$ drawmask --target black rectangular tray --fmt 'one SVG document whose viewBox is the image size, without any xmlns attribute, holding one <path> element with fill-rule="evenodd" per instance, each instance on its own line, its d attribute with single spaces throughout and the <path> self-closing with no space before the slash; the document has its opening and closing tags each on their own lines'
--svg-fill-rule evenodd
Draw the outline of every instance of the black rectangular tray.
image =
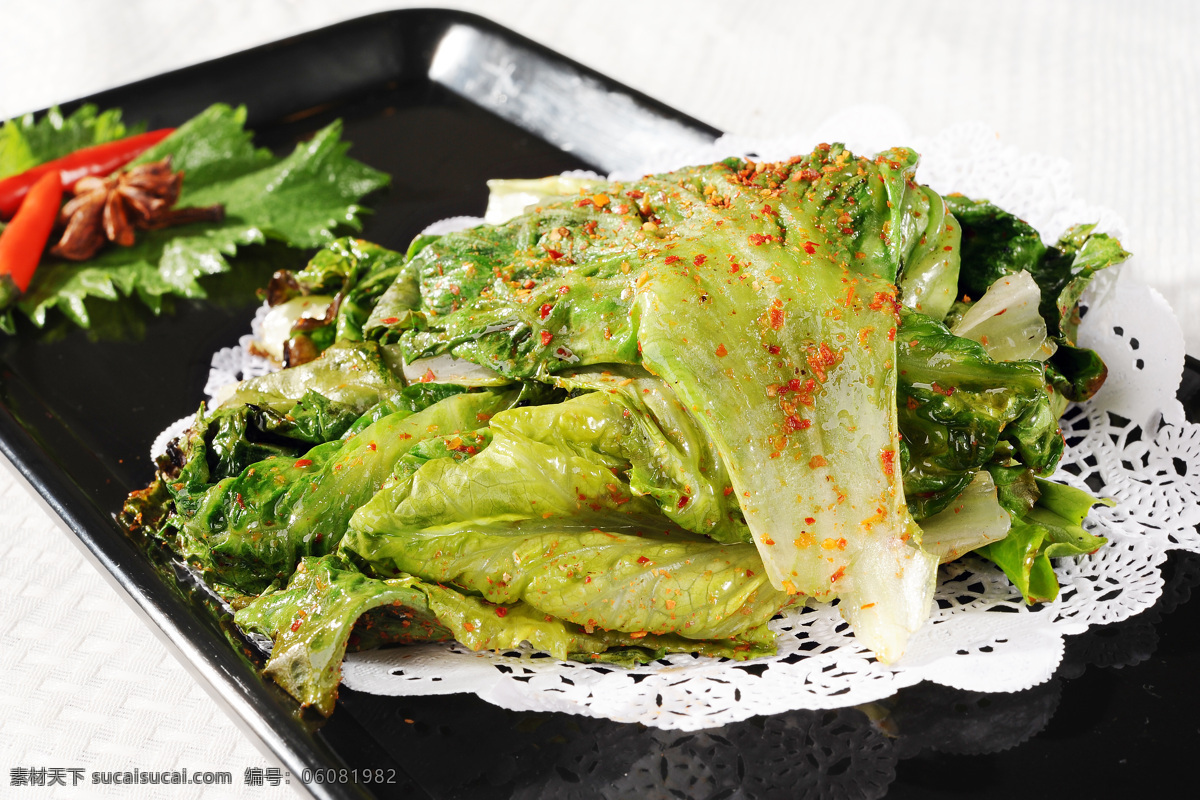
<svg viewBox="0 0 1200 800">
<path fill-rule="evenodd" d="M 47 333 L 28 329 L 0 341 L 0 449 L 68 527 L 82 547 L 214 698 L 289 771 L 294 786 L 307 771 L 357 769 L 360 778 L 305 782 L 316 797 L 401 797 L 616 796 L 613 781 L 652 767 L 678 796 L 727 797 L 742 783 L 745 797 L 795 796 L 794 762 L 768 758 L 781 747 L 802 763 L 817 764 L 803 748 L 829 714 L 804 712 L 729 726 L 699 738 L 565 715 L 508 712 L 467 695 L 386 699 L 343 689 L 334 715 L 327 721 L 305 712 L 258 673 L 258 657 L 204 597 L 175 575 L 163 554 L 146 550 L 123 534 L 113 517 L 126 495 L 153 477 L 147 447 L 160 430 L 198 405 L 212 353 L 245 333 L 257 302 L 248 286 L 261 276 L 252 273 L 239 295 L 237 281 L 214 280 L 210 302 L 179 301 L 162 317 L 129 311 L 115 334 L 97 336 L 62 325 Z M 123 109 L 129 121 L 146 121 L 151 128 L 180 123 L 214 102 L 246 104 L 258 144 L 282 151 L 340 116 L 354 156 L 393 175 L 392 188 L 368 201 L 375 210 L 362 236 L 401 249 L 427 224 L 447 216 L 483 214 L 487 178 L 535 177 L 583 167 L 606 171 L 633 166 L 640 151 L 712 141 L 720 132 L 478 17 L 447 11 L 405 10 L 367 17 L 78 100 Z M 919 764 L 945 774 L 974 769 L 929 746 L 892 761 L 892 793 L 923 792 Z M 977 797 L 999 796 L 1035 776 L 1057 772 L 1045 759 L 1015 751 L 1004 767 L 1027 775 L 972 792 Z M 1182 685 L 1183 669 L 1195 670 L 1195 645 L 1179 633 L 1182 662 L 1158 657 L 1167 680 Z M 1152 766 L 1167 760 L 1171 745 L 1124 755 Z M 718 776 L 712 749 L 727 746 L 740 754 Z M 668 762 L 684 753 L 680 775 L 697 774 L 696 781 L 670 784 Z M 1086 732 L 1070 738 L 1081 754 L 1097 752 L 1096 736 Z M 1187 590 L 1197 568 L 1193 560 L 1172 564 Z M 363 769 L 395 779 L 390 784 L 361 779 Z M 1195 372 L 1190 361 L 1188 399 L 1195 397 Z M 1110 720 L 1115 701 L 1109 699 L 1101 718 Z M 837 725 L 858 712 L 836 712 Z M 922 704 L 959 703 L 943 696 Z M 1134 697 L 1129 714 L 1141 713 Z"/>
</svg>

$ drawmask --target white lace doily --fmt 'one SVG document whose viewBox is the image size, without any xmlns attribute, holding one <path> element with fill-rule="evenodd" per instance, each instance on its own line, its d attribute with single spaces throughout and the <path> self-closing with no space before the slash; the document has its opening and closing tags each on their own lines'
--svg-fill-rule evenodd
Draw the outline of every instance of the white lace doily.
<svg viewBox="0 0 1200 800">
<path fill-rule="evenodd" d="M 413 646 L 353 654 L 344 661 L 343 681 L 355 690 L 388 695 L 424 695 L 470 692 L 508 709 L 569 712 L 672 729 L 695 730 L 787 710 L 837 708 L 878 700 L 924 680 L 973 691 L 1016 692 L 1048 680 L 1064 655 L 1063 636 L 1127 618 L 1152 606 L 1163 589 L 1159 567 L 1170 549 L 1200 550 L 1200 426 L 1187 423 L 1176 397 L 1185 351 L 1180 328 L 1162 295 L 1129 277 L 1134 261 L 1096 281 L 1088 291 L 1080 342 L 1099 351 L 1111 370 L 1106 385 L 1090 402 L 1069 409 L 1062 425 L 1069 446 L 1055 479 L 1118 501 L 1114 508 L 1096 507 L 1086 526 L 1110 542 L 1091 556 L 1055 563 L 1062 590 L 1057 600 L 1031 609 L 997 568 L 970 557 L 942 569 L 933 615 L 897 664 L 883 666 L 856 642 L 833 604 L 817 604 L 787 613 L 770 624 L 778 634 L 778 655 L 742 663 L 677 654 L 634 670 L 557 661 L 532 649 L 475 653 L 456 643 Z M 857 107 L 823 124 L 811 135 L 786 141 L 754 142 L 726 136 L 704 151 L 661 155 L 633 175 L 748 153 L 768 161 L 806 152 L 818 141 L 843 141 L 860 153 L 906 143 L 923 155 L 917 178 L 939 191 L 986 198 L 1028 220 L 1051 242 L 1070 224 L 1094 222 L 1136 252 L 1136 243 L 1110 211 L 1085 205 L 1073 192 L 1068 162 L 1004 147 L 985 125 L 958 125 L 931 138 L 913 137 L 902 119 L 886 109 Z M 264 367 L 232 349 L 216 355 L 210 389 Z"/>
</svg>

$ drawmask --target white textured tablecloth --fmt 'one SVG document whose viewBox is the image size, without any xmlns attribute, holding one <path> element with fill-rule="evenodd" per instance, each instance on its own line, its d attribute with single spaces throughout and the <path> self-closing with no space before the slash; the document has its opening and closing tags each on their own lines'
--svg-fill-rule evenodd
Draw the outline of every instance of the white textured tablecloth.
<svg viewBox="0 0 1200 800">
<path fill-rule="evenodd" d="M 1182 319 L 1189 352 L 1200 353 L 1200 281 L 1195 277 L 1200 231 L 1200 171 L 1192 140 L 1200 130 L 1200 4 L 1192 2 L 959 2 L 741 3 L 635 1 L 574 3 L 501 1 L 448 3 L 486 16 L 723 130 L 759 137 L 803 131 L 848 105 L 879 102 L 904 111 L 914 132 L 927 135 L 963 119 L 984 121 L 1008 144 L 1070 158 L 1081 197 L 1115 210 L 1129 225 L 1126 241 L 1143 279 L 1163 292 Z M 244 769 L 273 766 L 233 725 L 77 551 L 68 537 L 4 470 L 0 486 L 0 796 L 75 797 L 290 797 L 295 787 L 246 786 Z M 204 0 L 0 0 L 0 119 L 366 13 L 417 4 L 368 0 Z M 22 789 L 10 786 L 14 768 L 73 768 L 92 770 L 221 770 L 233 774 L 230 788 L 72 786 Z"/>
</svg>

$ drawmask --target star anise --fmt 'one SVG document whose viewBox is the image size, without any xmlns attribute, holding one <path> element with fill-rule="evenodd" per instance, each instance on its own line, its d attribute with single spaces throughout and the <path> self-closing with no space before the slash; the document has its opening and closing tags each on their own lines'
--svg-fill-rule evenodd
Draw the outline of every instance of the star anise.
<svg viewBox="0 0 1200 800">
<path fill-rule="evenodd" d="M 155 230 L 175 225 L 204 221 L 221 221 L 224 217 L 224 206 L 172 208 L 178 198 L 184 173 L 172 171 L 168 157 L 159 161 L 141 165 L 107 178 L 87 177 L 80 179 L 75 186 L 75 197 L 62 208 L 58 223 L 65 228 L 60 241 L 50 250 L 53 254 L 71 260 L 81 261 L 92 257 L 108 240 L 124 247 L 135 243 L 135 229 Z"/>
</svg>

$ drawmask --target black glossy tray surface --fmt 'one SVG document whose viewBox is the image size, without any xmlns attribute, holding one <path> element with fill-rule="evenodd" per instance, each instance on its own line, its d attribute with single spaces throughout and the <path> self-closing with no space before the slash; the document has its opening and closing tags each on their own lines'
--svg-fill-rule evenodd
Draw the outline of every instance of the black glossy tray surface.
<svg viewBox="0 0 1200 800">
<path fill-rule="evenodd" d="M 1165 566 L 1167 589 L 1158 607 L 1132 620 L 1069 638 L 1063 666 L 1049 683 L 1014 695 L 983 695 L 923 684 L 867 711 L 794 712 L 689 735 L 560 714 L 508 712 L 467 695 L 386 699 L 345 690 L 328 722 L 300 713 L 288 697 L 258 676 L 254 657 L 204 601 L 178 585 L 163 559 L 122 535 L 112 516 L 129 490 L 142 487 L 153 475 L 146 449 L 160 430 L 198 405 L 213 350 L 237 343 L 257 304 L 249 287 L 277 262 L 277 251 L 257 251 L 245 281 L 214 281 L 212 302 L 180 302 L 161 319 L 135 312 L 120 321 L 119 334 L 98 338 L 65 327 L 49 335 L 28 330 L 0 342 L 0 446 L 110 576 L 124 588 L 198 678 L 288 769 L 295 785 L 305 769 L 350 768 L 394 777 L 393 783 L 309 783 L 309 792 L 324 797 L 692 797 L 696 798 L 899 797 L 1050 795 L 1099 797 L 1187 771 L 1200 709 L 1193 681 L 1200 672 L 1200 604 L 1185 602 L 1200 579 L 1200 558 L 1176 553 Z M 476 17 L 441 11 L 400 11 L 358 20 L 87 98 L 155 126 L 178 123 L 215 101 L 247 104 L 257 143 L 284 151 L 335 117 L 343 118 L 353 155 L 393 175 L 393 187 L 368 202 L 376 210 L 363 236 L 398 249 L 434 219 L 483 212 L 488 177 L 536 177 L 580 167 L 619 168 L 647 141 L 712 139 L 718 132 Z M 1195 419 L 1200 378 L 1191 360 L 1181 395 Z"/>
</svg>

